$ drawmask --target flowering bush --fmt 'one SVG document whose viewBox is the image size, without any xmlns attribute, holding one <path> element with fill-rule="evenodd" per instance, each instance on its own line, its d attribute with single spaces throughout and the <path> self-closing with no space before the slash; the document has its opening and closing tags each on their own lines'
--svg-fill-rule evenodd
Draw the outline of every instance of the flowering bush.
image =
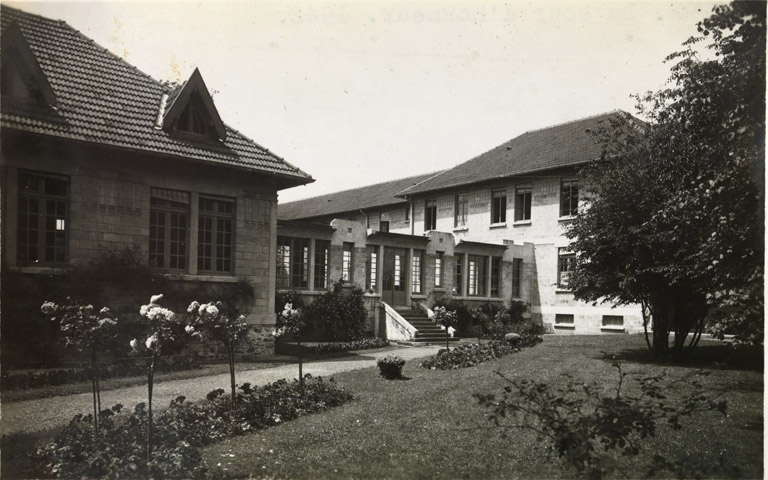
<svg viewBox="0 0 768 480">
<path fill-rule="evenodd" d="M 259 388 L 251 388 L 250 384 L 242 385 L 236 410 L 232 408 L 222 389 L 212 391 L 204 401 L 189 403 L 181 396 L 171 402 L 169 408 L 158 413 L 155 424 L 156 438 L 156 454 L 149 464 L 142 461 L 143 443 L 148 427 L 149 417 L 145 404 L 139 403 L 131 415 L 116 415 L 123 407 L 118 405 L 102 413 L 102 428 L 97 436 L 86 428 L 89 418 L 78 415 L 58 434 L 53 442 L 38 450 L 37 455 L 40 464 L 45 466 L 47 475 L 68 478 L 202 478 L 207 470 L 198 449 L 224 438 L 274 426 L 306 414 L 323 411 L 349 401 L 353 396 L 330 381 L 310 377 L 302 390 L 296 382 L 279 381 Z"/>
<path fill-rule="evenodd" d="M 433 370 L 439 369 L 446 370 L 464 368 L 474 366 L 480 363 L 520 351 L 520 348 L 512 346 L 503 342 L 491 342 L 487 343 L 463 345 L 450 350 L 448 349 L 442 349 L 434 356 L 421 363 L 421 367 Z"/>
<path fill-rule="evenodd" d="M 402 378 L 402 369 L 405 364 L 405 360 L 398 356 L 394 355 L 388 355 L 378 359 L 377 363 L 381 376 L 387 379 L 395 379 Z"/>
<path fill-rule="evenodd" d="M 436 306 L 433 311 L 434 313 L 432 319 L 435 324 L 443 326 L 445 330 L 446 338 L 446 348 L 449 348 L 449 327 L 455 327 L 457 323 L 457 315 L 455 311 L 448 310 L 444 307 L 440 306 Z"/>
<path fill-rule="evenodd" d="M 61 332 L 65 340 L 65 346 L 90 354 L 91 366 L 93 405 L 93 424 L 95 430 L 99 428 L 99 417 L 97 413 L 101 411 L 99 376 L 97 370 L 97 356 L 99 351 L 103 351 L 110 346 L 115 334 L 116 320 L 108 308 L 104 307 L 96 313 L 92 305 L 80 305 L 68 297 L 67 304 L 59 305 L 46 300 L 41 307 L 41 312 L 53 321 L 58 321 Z"/>
<path fill-rule="evenodd" d="M 385 339 L 376 337 L 371 337 L 347 342 L 322 343 L 305 348 L 308 352 L 317 354 L 322 353 L 340 352 L 366 349 L 381 348 L 389 346 L 389 341 Z"/>
<path fill-rule="evenodd" d="M 305 318 L 301 309 L 294 309 L 292 303 L 287 303 L 282 312 L 278 315 L 277 324 L 278 328 L 273 331 L 273 335 L 276 339 L 285 338 L 291 338 L 296 340 L 298 345 L 299 375 L 299 380 L 301 386 L 304 381 L 303 372 L 303 359 L 301 345 L 301 339 L 305 332 L 307 325 Z"/>
<path fill-rule="evenodd" d="M 234 406 L 236 400 L 234 357 L 235 349 L 247 330 L 247 324 L 243 315 L 227 314 L 228 307 L 221 302 L 203 304 L 193 301 L 189 306 L 187 310 L 189 317 L 185 331 L 189 334 L 208 340 L 215 340 L 221 342 L 227 350 L 231 384 L 231 399 Z"/>
</svg>

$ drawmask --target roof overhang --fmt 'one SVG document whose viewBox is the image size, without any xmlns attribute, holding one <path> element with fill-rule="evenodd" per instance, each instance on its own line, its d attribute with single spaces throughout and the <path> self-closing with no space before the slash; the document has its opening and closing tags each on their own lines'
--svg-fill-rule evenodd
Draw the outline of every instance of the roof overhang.
<svg viewBox="0 0 768 480">
<path fill-rule="evenodd" d="M 303 237 L 308 237 L 326 239 L 330 239 L 336 230 L 335 228 L 330 225 L 312 223 L 299 221 L 281 220 L 278 219 L 277 224 L 277 234 L 282 236 Z"/>
<path fill-rule="evenodd" d="M 429 237 L 395 233 L 378 231 L 380 232 L 373 232 L 367 236 L 367 243 L 370 245 L 376 245 L 407 248 L 424 248 L 431 241 Z"/>
<path fill-rule="evenodd" d="M 495 253 L 500 254 L 504 252 L 508 247 L 507 245 L 494 244 L 481 242 L 460 240 L 454 249 L 455 252 L 464 253 L 468 253 L 491 254 Z"/>
</svg>

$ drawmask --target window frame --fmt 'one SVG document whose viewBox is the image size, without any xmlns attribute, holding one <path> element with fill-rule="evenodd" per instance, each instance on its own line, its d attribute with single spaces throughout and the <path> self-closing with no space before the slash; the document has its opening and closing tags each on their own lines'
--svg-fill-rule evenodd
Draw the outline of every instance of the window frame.
<svg viewBox="0 0 768 480">
<path fill-rule="evenodd" d="M 198 254 L 197 260 L 198 271 L 207 274 L 216 274 L 233 275 L 235 268 L 236 224 L 236 199 L 229 197 L 222 197 L 211 195 L 200 194 L 198 198 L 198 238 L 197 242 Z M 201 230 L 203 227 L 202 219 L 211 219 L 212 223 L 211 256 L 210 254 L 211 268 L 205 268 L 201 261 L 204 257 L 201 256 L 201 248 L 204 244 L 200 238 Z M 230 225 L 230 240 L 229 245 L 219 243 L 219 221 L 229 221 Z M 210 212 L 203 209 L 203 201 L 214 202 L 214 211 Z M 229 258 L 219 258 L 219 248 L 225 249 L 229 247 Z M 220 204 L 231 204 L 231 212 L 222 212 L 218 209 Z M 229 261 L 229 268 L 218 268 L 220 260 L 222 264 Z"/>
<path fill-rule="evenodd" d="M 314 283 L 313 287 L 315 290 L 320 289 L 328 289 L 329 285 L 329 260 L 331 244 L 329 240 L 322 240 L 314 239 L 314 263 L 312 267 L 314 274 Z M 319 284 L 318 279 L 322 279 L 322 284 Z"/>
<path fill-rule="evenodd" d="M 163 228 L 163 256 L 163 265 L 154 264 L 160 269 L 170 272 L 189 272 L 189 262 L 191 255 L 192 232 L 191 227 L 191 196 L 189 192 L 156 187 L 152 187 L 150 194 L 149 239 L 149 258 L 152 263 L 159 252 L 153 252 L 153 244 L 161 240 L 152 234 L 153 228 Z M 173 257 L 182 257 L 182 255 L 172 253 L 173 233 L 174 228 L 185 233 L 185 241 L 176 240 L 176 242 L 185 244 L 183 253 L 184 267 L 171 267 Z M 163 197 L 161 192 L 167 192 L 169 197 L 171 193 L 181 197 L 186 196 L 186 202 L 178 201 Z M 173 216 L 178 216 L 177 221 L 181 218 L 185 218 L 185 227 L 173 226 Z M 159 225 L 156 219 L 163 213 L 163 225 Z M 165 203 L 155 203 L 156 200 Z M 157 195 L 153 195 L 156 191 Z"/>
<path fill-rule="evenodd" d="M 424 258 L 425 254 L 424 250 L 420 250 L 414 249 L 411 261 L 411 293 L 419 295 L 424 293 Z"/>
<path fill-rule="evenodd" d="M 512 299 L 520 299 L 522 291 L 522 284 L 521 282 L 522 278 L 522 274 L 523 258 L 513 258 L 512 265 Z"/>
<path fill-rule="evenodd" d="M 424 231 L 436 230 L 437 212 L 437 200 L 433 198 L 425 200 L 424 228 Z"/>
<path fill-rule="evenodd" d="M 345 283 L 354 283 L 354 242 L 343 242 L 342 249 L 342 275 L 341 280 Z"/>
<path fill-rule="evenodd" d="M 601 320 L 601 328 L 606 329 L 624 329 L 624 315 L 602 315 Z M 614 321 L 618 319 L 621 323 L 610 323 L 610 321 Z M 606 323 L 606 320 L 609 320 L 609 323 Z"/>
<path fill-rule="evenodd" d="M 579 192 L 579 183 L 578 179 L 570 177 L 565 178 L 561 178 L 560 193 L 560 205 L 559 214 L 560 218 L 570 218 L 574 217 L 578 214 Z"/>
<path fill-rule="evenodd" d="M 488 288 L 487 284 L 488 264 L 488 257 L 484 255 L 479 255 L 469 254 L 467 261 L 467 271 L 468 275 L 467 284 L 467 296 L 478 297 L 486 297 Z"/>
<path fill-rule="evenodd" d="M 503 188 L 495 188 L 491 190 L 491 217 L 490 219 L 491 225 L 506 224 L 507 204 L 507 190 L 504 186 Z"/>
<path fill-rule="evenodd" d="M 489 296 L 495 298 L 501 297 L 501 289 L 503 278 L 502 279 L 503 271 L 503 257 L 495 256 L 491 256 L 491 278 Z"/>
<path fill-rule="evenodd" d="M 377 246 L 368 246 L 366 254 L 366 290 L 373 292 L 378 292 L 378 276 L 379 266 L 378 264 L 379 250 Z"/>
<path fill-rule="evenodd" d="M 463 266 L 463 254 L 459 254 L 454 256 L 454 285 L 453 289 L 455 295 L 459 296 L 463 296 L 463 273 L 464 275 Z"/>
<path fill-rule="evenodd" d="M 434 285 L 437 288 L 443 288 L 443 283 L 442 278 L 444 267 L 444 252 L 438 250 L 435 255 Z"/>
<path fill-rule="evenodd" d="M 454 208 L 454 228 L 463 228 L 467 227 L 468 215 L 468 194 L 464 193 L 455 195 Z"/>
<path fill-rule="evenodd" d="M 514 222 L 530 222 L 532 215 L 532 186 L 526 184 L 516 186 L 515 191 Z"/>
<path fill-rule="evenodd" d="M 16 261 L 18 265 L 25 266 L 35 265 L 56 266 L 67 265 L 69 258 L 69 218 L 71 185 L 70 176 L 20 169 L 17 173 L 17 187 Z M 30 243 L 28 237 L 25 242 L 21 242 L 22 230 L 22 223 L 30 224 L 29 220 L 35 218 L 35 228 L 31 229 L 28 225 L 23 231 L 36 232 L 34 244 Z M 38 187 L 36 191 L 22 189 L 22 179 L 23 175 L 38 178 Z M 63 183 L 64 195 L 46 192 L 46 180 Z M 22 212 L 23 199 L 26 199 L 26 205 L 32 199 L 37 200 L 37 212 L 28 211 Z M 36 256 L 35 260 L 21 259 L 22 246 L 25 246 L 26 252 L 34 251 Z M 53 215 L 53 230 L 48 230 L 46 226 L 47 220 Z M 49 248 L 53 248 L 53 259 L 49 260 L 47 256 Z M 49 214 L 49 202 L 54 202 L 53 214 Z M 58 208 L 63 202 L 63 214 L 58 215 Z M 53 234 L 53 243 L 49 245 L 48 240 L 49 234 Z M 22 222 L 22 214 L 27 215 L 27 222 Z M 57 250 L 59 249 L 62 257 L 58 257 Z M 60 237 L 57 232 L 64 232 Z"/>
<path fill-rule="evenodd" d="M 570 288 L 567 283 L 575 265 L 575 261 L 576 257 L 575 252 L 571 251 L 568 247 L 558 247 L 557 276 L 557 290 L 570 291 Z M 565 278 L 565 282 L 562 275 L 566 272 Z"/>
<path fill-rule="evenodd" d="M 556 327 L 560 326 L 561 327 L 571 327 L 575 326 L 575 314 L 555 314 L 554 326 Z"/>
<path fill-rule="evenodd" d="M 384 233 L 388 233 L 390 228 L 390 224 L 389 220 L 380 220 L 379 225 L 379 231 Z"/>
<path fill-rule="evenodd" d="M 302 237 L 277 236 L 277 264 L 276 279 L 277 289 L 307 290 L 309 287 L 309 276 L 311 239 Z M 296 269 L 297 264 L 302 268 Z M 288 247 L 287 254 L 285 248 Z"/>
</svg>

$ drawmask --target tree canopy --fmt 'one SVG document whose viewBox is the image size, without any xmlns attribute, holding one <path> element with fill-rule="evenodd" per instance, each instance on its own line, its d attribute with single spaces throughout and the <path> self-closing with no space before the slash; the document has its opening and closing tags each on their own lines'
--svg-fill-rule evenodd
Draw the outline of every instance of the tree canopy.
<svg viewBox="0 0 768 480">
<path fill-rule="evenodd" d="M 666 57 L 673 64 L 667 88 L 637 96 L 639 114 L 649 121 L 643 122 L 628 115 L 594 132 L 604 146 L 604 156 L 586 167 L 583 173 L 590 183 L 586 205 L 567 231 L 577 258 L 570 285 L 579 300 L 642 305 L 646 325 L 654 331 L 648 346 L 659 352 L 668 350 L 670 335 L 674 335 L 673 348 L 678 352 L 697 343 L 708 314 L 716 319 L 712 327 L 714 333 L 734 332 L 740 340 L 758 342 L 763 338 L 763 266 L 764 244 L 763 218 L 765 103 L 765 2 L 734 2 L 730 5 L 715 7 L 711 15 L 698 24 L 698 33 L 683 44 L 684 49 Z M 714 54 L 712 59 L 701 59 L 698 49 L 704 45 Z"/>
</svg>

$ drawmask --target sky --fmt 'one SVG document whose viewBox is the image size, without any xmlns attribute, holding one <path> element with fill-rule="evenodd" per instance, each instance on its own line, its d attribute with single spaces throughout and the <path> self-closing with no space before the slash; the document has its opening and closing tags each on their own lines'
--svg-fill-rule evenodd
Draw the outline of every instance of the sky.
<svg viewBox="0 0 768 480">
<path fill-rule="evenodd" d="M 630 95 L 662 88 L 670 74 L 665 58 L 696 32 L 696 23 L 709 15 L 715 3 L 689 0 L 657 1 L 409 1 L 197 1 L 39 2 L 2 0 L 5 4 L 51 18 L 60 19 L 158 80 L 184 81 L 198 67 L 224 122 L 312 175 L 316 182 L 279 192 L 280 203 L 455 166 L 525 132 L 617 109 L 635 113 L 635 101 Z"/>
</svg>

